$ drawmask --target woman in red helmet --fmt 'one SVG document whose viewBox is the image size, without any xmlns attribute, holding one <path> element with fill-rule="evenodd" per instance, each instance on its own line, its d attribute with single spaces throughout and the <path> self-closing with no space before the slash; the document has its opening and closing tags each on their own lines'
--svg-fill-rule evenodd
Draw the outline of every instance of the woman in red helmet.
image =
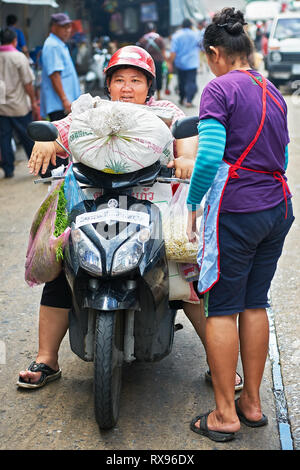
<svg viewBox="0 0 300 470">
<path fill-rule="evenodd" d="M 63 271 L 57 279 L 45 284 L 42 295 L 39 316 L 39 348 L 36 361 L 32 362 L 26 371 L 21 371 L 17 385 L 24 388 L 36 388 L 44 386 L 48 381 L 57 379 L 62 375 L 58 363 L 58 353 L 61 342 L 68 328 L 68 312 L 72 305 L 70 290 Z M 112 57 L 105 71 L 106 75 L 106 92 L 112 101 L 120 101 L 152 106 L 158 106 L 173 109 L 174 115 L 172 124 L 178 119 L 184 117 L 184 113 L 179 108 L 169 101 L 155 101 L 153 97 L 154 90 L 155 70 L 154 61 L 148 52 L 138 46 L 127 46 L 118 50 Z M 37 175 L 41 169 L 43 175 L 46 171 L 50 161 L 55 164 L 57 154 L 63 157 L 60 146 L 55 142 L 36 142 L 33 148 L 32 154 L 28 164 L 31 173 Z M 192 172 L 197 148 L 197 137 L 182 139 L 176 143 L 176 177 L 189 178 Z M 72 112 L 65 119 L 53 122 L 59 132 L 59 139 L 68 150 L 68 136 L 70 125 L 72 121 Z M 195 312 L 195 318 L 199 316 L 199 305 L 187 304 L 186 312 L 193 322 L 193 312 Z"/>
</svg>

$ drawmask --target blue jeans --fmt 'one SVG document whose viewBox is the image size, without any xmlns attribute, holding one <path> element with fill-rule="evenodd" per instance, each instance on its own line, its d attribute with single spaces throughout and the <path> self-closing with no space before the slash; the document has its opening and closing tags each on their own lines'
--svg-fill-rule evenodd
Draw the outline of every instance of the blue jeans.
<svg viewBox="0 0 300 470">
<path fill-rule="evenodd" d="M 197 69 L 184 70 L 178 69 L 177 68 L 178 74 L 179 90 L 180 100 L 182 103 L 185 98 L 187 103 L 191 103 L 198 89 L 196 83 Z"/>
<path fill-rule="evenodd" d="M 29 112 L 26 116 L 18 117 L 0 116 L 0 145 L 2 162 L 2 166 L 6 176 L 13 174 L 14 168 L 14 162 L 15 158 L 11 142 L 13 135 L 13 129 L 16 132 L 25 151 L 29 160 L 34 143 L 27 135 L 27 127 L 30 122 L 32 122 L 32 112 Z"/>
</svg>

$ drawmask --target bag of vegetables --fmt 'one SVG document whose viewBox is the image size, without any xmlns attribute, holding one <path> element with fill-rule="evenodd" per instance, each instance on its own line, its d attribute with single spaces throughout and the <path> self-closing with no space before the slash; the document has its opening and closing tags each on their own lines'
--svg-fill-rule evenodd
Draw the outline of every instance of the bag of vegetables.
<svg viewBox="0 0 300 470">
<path fill-rule="evenodd" d="M 181 183 L 176 190 L 171 201 L 167 212 L 162 221 L 166 252 L 167 259 L 175 261 L 179 263 L 188 263 L 197 264 L 198 243 L 189 242 L 186 232 L 187 228 L 188 211 L 186 201 L 188 194 L 189 187 L 186 183 Z M 198 211 L 197 227 L 199 228 L 201 217 L 199 217 L 203 212 L 202 207 Z"/>
<path fill-rule="evenodd" d="M 44 200 L 34 217 L 30 232 L 25 265 L 25 280 L 31 287 L 54 280 L 59 274 L 62 268 L 63 250 L 70 234 L 70 228 L 68 224 L 67 201 L 64 194 L 64 181 L 63 179 L 56 183 L 53 187 Z"/>
</svg>

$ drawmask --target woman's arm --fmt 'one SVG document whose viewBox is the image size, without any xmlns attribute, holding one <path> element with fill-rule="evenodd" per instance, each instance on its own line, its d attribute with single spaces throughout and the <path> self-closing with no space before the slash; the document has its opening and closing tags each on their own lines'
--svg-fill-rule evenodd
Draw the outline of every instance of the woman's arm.
<svg viewBox="0 0 300 470">
<path fill-rule="evenodd" d="M 288 146 L 287 144 L 285 151 L 285 166 L 284 168 L 286 172 L 287 169 L 289 156 L 288 153 Z"/>
<path fill-rule="evenodd" d="M 46 171 L 50 162 L 54 165 L 56 165 L 56 155 L 58 155 L 62 158 L 66 158 L 67 154 L 63 150 L 57 142 L 35 142 L 28 164 L 29 170 L 31 174 L 37 175 L 41 169 L 43 175 Z M 57 127 L 59 134 L 58 140 L 69 150 L 68 145 L 68 136 L 69 130 L 72 120 L 72 115 L 71 113 L 65 118 L 60 120 L 52 123 Z"/>
<path fill-rule="evenodd" d="M 191 177 L 193 170 L 197 153 L 198 143 L 198 136 L 194 136 L 188 138 L 176 140 L 176 149 L 178 157 L 167 165 L 170 168 L 175 168 L 175 177 L 183 179 L 188 179 Z"/>
<path fill-rule="evenodd" d="M 206 119 L 200 121 L 198 128 L 199 132 L 199 143 L 197 157 L 191 181 L 187 202 L 190 210 L 195 210 L 200 204 L 205 194 L 212 184 L 223 157 L 226 143 L 226 132 L 225 128 L 221 123 L 214 119 Z"/>
<path fill-rule="evenodd" d="M 45 174 L 46 171 L 50 162 L 55 166 L 56 164 L 56 154 L 60 152 L 61 148 L 57 142 L 51 142 L 35 142 L 32 151 L 30 158 L 28 162 L 28 167 L 31 174 L 37 175 L 41 168 L 41 173 Z"/>
<path fill-rule="evenodd" d="M 192 176 L 187 200 L 187 204 L 189 212 L 187 227 L 187 234 L 190 241 L 196 241 L 197 226 L 196 228 L 197 211 L 204 196 L 212 184 L 223 158 L 226 142 L 226 129 L 221 123 L 214 119 L 206 119 L 200 121 L 198 128 L 199 132 L 199 144 L 196 162 Z"/>
</svg>

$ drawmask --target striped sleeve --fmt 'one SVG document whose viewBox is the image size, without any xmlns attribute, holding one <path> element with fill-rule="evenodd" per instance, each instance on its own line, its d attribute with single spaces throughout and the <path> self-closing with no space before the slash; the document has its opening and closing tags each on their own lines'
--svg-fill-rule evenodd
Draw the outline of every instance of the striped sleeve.
<svg viewBox="0 0 300 470">
<path fill-rule="evenodd" d="M 187 201 L 188 209 L 192 211 L 196 210 L 199 206 L 204 196 L 212 184 L 218 169 L 222 161 L 226 143 L 226 129 L 220 122 L 214 119 L 201 119 L 198 127 L 199 135 L 199 141 L 197 157 L 190 184 Z"/>
</svg>

